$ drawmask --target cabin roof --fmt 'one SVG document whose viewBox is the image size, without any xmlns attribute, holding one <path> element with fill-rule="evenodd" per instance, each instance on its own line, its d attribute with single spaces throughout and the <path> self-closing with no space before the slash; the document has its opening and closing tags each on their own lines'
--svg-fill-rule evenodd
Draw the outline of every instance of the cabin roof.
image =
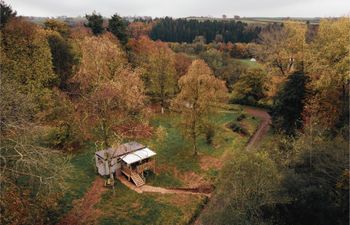
<svg viewBox="0 0 350 225">
<path fill-rule="evenodd" d="M 142 160 L 145 159 L 149 158 L 157 154 L 148 148 L 144 148 L 139 150 L 138 150 L 134 152 L 129 153 L 121 157 L 121 158 L 125 163 L 129 164 L 129 165 Z"/>
<path fill-rule="evenodd" d="M 110 148 L 102 150 L 96 152 L 96 155 L 103 159 L 107 159 L 107 157 L 106 153 L 111 156 L 114 157 L 119 157 L 126 154 L 139 150 L 145 148 L 145 146 L 137 142 L 133 142 L 135 141 L 131 142 L 130 142 L 122 144 L 115 148 Z"/>
</svg>

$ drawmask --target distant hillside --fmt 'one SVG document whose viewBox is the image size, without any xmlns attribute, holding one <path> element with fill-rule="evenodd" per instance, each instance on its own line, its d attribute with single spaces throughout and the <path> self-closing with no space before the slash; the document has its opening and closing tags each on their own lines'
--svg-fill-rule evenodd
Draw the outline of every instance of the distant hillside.
<svg viewBox="0 0 350 225">
<path fill-rule="evenodd" d="M 243 17 L 235 16 L 232 18 L 227 18 L 229 17 L 224 18 L 212 17 L 187 17 L 184 19 L 189 20 L 193 20 L 204 21 L 208 20 L 213 21 L 240 21 L 248 24 L 265 25 L 271 23 L 282 23 L 288 20 L 296 21 L 301 22 L 308 22 L 312 24 L 318 24 L 321 18 L 319 17 L 312 18 L 292 17 Z"/>
</svg>

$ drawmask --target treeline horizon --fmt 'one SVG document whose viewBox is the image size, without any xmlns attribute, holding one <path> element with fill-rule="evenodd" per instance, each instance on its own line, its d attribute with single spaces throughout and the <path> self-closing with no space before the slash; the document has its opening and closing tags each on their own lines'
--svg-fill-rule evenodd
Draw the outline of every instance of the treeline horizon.
<svg viewBox="0 0 350 225">
<path fill-rule="evenodd" d="M 217 21 L 217 20 L 212 21 L 210 20 L 200 21 L 193 19 L 188 20 L 186 19 L 173 19 L 169 17 L 163 18 L 165 19 L 160 19 L 153 28 L 150 33 L 150 37 L 154 40 L 160 40 L 166 42 L 185 42 L 189 43 L 193 41 L 197 36 L 203 36 L 206 42 L 218 41 L 227 43 L 228 41 L 233 43 L 240 42 L 247 43 L 257 39 L 262 27 L 257 26 L 248 26 L 248 24 L 240 21 L 228 20 Z"/>
</svg>

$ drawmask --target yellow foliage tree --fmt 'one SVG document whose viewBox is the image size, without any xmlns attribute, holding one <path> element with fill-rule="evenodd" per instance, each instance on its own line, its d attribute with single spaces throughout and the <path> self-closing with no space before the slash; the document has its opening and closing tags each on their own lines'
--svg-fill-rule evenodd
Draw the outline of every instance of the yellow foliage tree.
<svg viewBox="0 0 350 225">
<path fill-rule="evenodd" d="M 175 111 L 179 111 L 182 115 L 183 126 L 185 135 L 191 140 L 193 146 L 194 154 L 197 155 L 197 140 L 200 134 L 202 134 L 207 121 L 207 118 L 212 111 L 212 107 L 221 102 L 225 101 L 227 97 L 227 90 L 224 81 L 216 78 L 211 70 L 203 60 L 196 60 L 192 62 L 186 75 L 182 76 L 179 81 L 180 92 L 172 102 L 172 106 Z"/>
<path fill-rule="evenodd" d="M 132 120 L 141 118 L 143 107 L 145 96 L 144 98 L 143 84 L 138 71 L 133 71 L 127 63 L 126 57 L 115 38 L 108 34 L 104 34 L 97 37 L 87 37 L 80 42 L 81 54 L 81 64 L 78 73 L 74 76 L 72 80 L 80 85 L 80 93 L 81 97 L 79 100 L 78 111 L 82 119 L 82 130 L 90 130 L 85 127 L 92 125 L 98 132 L 98 137 L 105 147 L 111 146 L 113 141 L 113 136 L 120 140 L 120 136 L 117 132 L 117 126 Z"/>
<path fill-rule="evenodd" d="M 317 35 L 311 44 L 305 65 L 305 69 L 310 78 L 310 82 L 308 87 L 312 95 L 310 97 L 307 103 L 304 114 L 306 120 L 316 122 L 322 126 L 330 128 L 334 126 L 345 115 L 348 108 L 348 101 L 350 65 L 350 47 L 349 43 L 350 23 L 349 18 L 343 18 L 335 20 L 321 20 Z"/>
</svg>

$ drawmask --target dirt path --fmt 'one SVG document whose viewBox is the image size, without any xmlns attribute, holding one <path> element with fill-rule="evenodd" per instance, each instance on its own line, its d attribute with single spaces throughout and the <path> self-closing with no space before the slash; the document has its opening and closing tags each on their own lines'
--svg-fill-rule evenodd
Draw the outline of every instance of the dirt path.
<svg viewBox="0 0 350 225">
<path fill-rule="evenodd" d="M 103 193 L 107 190 L 104 186 L 104 181 L 101 177 L 97 177 L 90 188 L 85 194 L 83 198 L 80 199 L 73 202 L 73 209 L 56 225 L 66 225 L 95 224 L 96 220 L 102 213 L 99 209 L 95 209 L 94 207 L 100 200 Z"/>
<path fill-rule="evenodd" d="M 123 176 L 119 176 L 118 179 L 125 185 L 138 193 L 151 192 L 155 193 L 168 194 L 187 194 L 200 195 L 210 197 L 210 192 L 212 191 L 207 188 L 202 188 L 204 189 L 198 188 L 181 189 L 179 188 L 169 188 L 157 187 L 148 185 L 144 185 L 140 187 L 137 187 L 134 185 Z"/>
<path fill-rule="evenodd" d="M 256 147 L 257 145 L 261 140 L 267 133 L 270 127 L 271 123 L 271 116 L 265 111 L 267 110 L 257 108 L 249 107 L 244 107 L 244 109 L 249 115 L 260 118 L 262 121 L 254 134 L 250 139 L 246 147 L 247 150 L 249 150 L 253 147 L 255 146 Z"/>
</svg>

